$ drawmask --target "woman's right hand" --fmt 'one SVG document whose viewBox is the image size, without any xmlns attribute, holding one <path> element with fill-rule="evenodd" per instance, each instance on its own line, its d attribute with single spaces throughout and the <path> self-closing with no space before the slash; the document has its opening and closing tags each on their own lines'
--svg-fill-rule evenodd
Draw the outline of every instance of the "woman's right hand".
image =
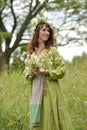
<svg viewBox="0 0 87 130">
<path fill-rule="evenodd" d="M 29 71 L 29 75 L 32 76 L 37 74 L 37 70 L 36 69 L 32 69 Z"/>
</svg>

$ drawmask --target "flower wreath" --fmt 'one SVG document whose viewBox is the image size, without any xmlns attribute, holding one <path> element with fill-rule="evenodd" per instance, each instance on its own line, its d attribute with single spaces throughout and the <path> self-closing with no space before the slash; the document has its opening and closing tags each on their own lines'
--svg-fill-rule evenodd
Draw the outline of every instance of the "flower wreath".
<svg viewBox="0 0 87 130">
<path fill-rule="evenodd" d="M 49 23 L 50 27 L 51 25 L 51 27 L 54 31 L 55 33 L 57 30 L 57 29 L 53 24 L 48 22 L 48 19 L 46 18 L 40 18 L 36 21 L 32 20 L 31 23 L 34 30 L 35 31 L 38 26 L 39 25 L 45 23 Z"/>
</svg>

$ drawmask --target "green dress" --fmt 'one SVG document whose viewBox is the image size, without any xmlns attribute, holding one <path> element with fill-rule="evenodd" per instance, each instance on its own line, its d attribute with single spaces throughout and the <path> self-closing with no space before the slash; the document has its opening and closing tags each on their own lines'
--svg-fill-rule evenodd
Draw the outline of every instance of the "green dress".
<svg viewBox="0 0 87 130">
<path fill-rule="evenodd" d="M 40 126 L 30 128 L 32 129 L 30 130 L 73 130 L 73 129 L 67 108 L 66 104 L 64 100 L 60 85 L 58 80 L 62 78 L 65 74 L 65 69 L 64 62 L 60 56 L 56 48 L 55 47 L 51 47 L 50 50 L 45 49 L 38 55 L 37 55 L 40 59 L 44 58 L 45 60 L 45 69 L 47 69 L 48 70 L 50 75 L 48 76 L 46 76 L 46 91 L 47 91 L 46 95 L 43 94 L 41 109 L 41 122 Z M 25 67 L 25 76 L 29 75 L 28 74 L 27 69 L 28 64 L 26 62 Z M 32 83 L 32 78 L 30 79 L 29 77 L 30 82 Z M 31 85 L 29 84 L 30 85 L 30 89 L 32 89 L 32 84 Z M 35 53 L 31 54 L 34 55 L 35 55 Z"/>
</svg>

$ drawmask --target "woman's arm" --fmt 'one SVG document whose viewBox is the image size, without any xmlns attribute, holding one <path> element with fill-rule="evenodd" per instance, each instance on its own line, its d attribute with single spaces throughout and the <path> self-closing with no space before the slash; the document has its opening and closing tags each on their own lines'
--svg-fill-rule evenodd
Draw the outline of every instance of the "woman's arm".
<svg viewBox="0 0 87 130">
<path fill-rule="evenodd" d="M 52 51 L 51 55 L 53 58 L 53 68 L 50 68 L 49 71 L 50 76 L 50 80 L 56 80 L 62 78 L 65 74 L 65 64 L 63 60 L 59 54 L 57 49 L 54 47 L 52 47 L 50 51 Z"/>
</svg>

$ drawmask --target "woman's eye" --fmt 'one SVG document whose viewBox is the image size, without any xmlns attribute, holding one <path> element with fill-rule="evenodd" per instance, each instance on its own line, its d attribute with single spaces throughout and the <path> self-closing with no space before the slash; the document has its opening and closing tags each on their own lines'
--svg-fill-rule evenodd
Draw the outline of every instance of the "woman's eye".
<svg viewBox="0 0 87 130">
<path fill-rule="evenodd" d="M 50 32 L 50 29 L 47 29 L 48 32 Z"/>
<path fill-rule="evenodd" d="M 45 32 L 45 31 L 50 32 L 50 29 L 48 28 L 43 28 L 42 31 Z"/>
<path fill-rule="evenodd" d="M 50 32 L 50 29 L 44 29 L 41 31 L 45 31 Z"/>
<path fill-rule="evenodd" d="M 46 29 L 43 29 L 43 31 L 46 31 Z"/>
</svg>

